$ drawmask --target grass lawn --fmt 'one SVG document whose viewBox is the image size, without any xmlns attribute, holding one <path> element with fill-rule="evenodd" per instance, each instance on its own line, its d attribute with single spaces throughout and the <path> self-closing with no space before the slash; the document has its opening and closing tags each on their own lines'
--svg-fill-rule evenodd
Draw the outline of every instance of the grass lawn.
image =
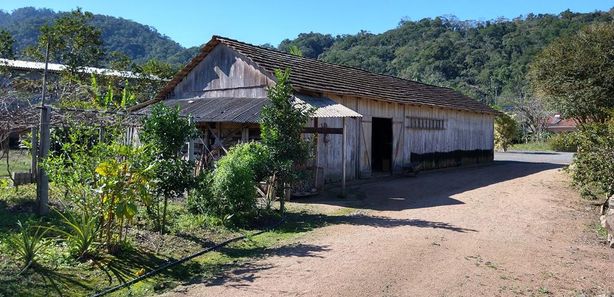
<svg viewBox="0 0 614 297">
<path fill-rule="evenodd" d="M 546 142 L 531 142 L 527 143 L 515 144 L 510 147 L 509 150 L 530 151 L 553 151 L 552 147 Z"/>
<path fill-rule="evenodd" d="M 31 164 L 31 159 L 29 150 L 11 150 L 10 152 L 9 159 L 11 172 L 29 172 Z M 6 159 L 2 159 L 0 163 L 0 177 L 8 177 L 9 175 L 6 166 Z"/>
<path fill-rule="evenodd" d="M 182 203 L 176 202 L 169 206 L 169 234 L 162 235 L 141 225 L 137 214 L 137 221 L 134 225 L 140 228 L 130 228 L 127 245 L 118 256 L 102 253 L 81 263 L 70 256 L 68 248 L 64 242 L 55 238 L 48 238 L 49 245 L 37 260 L 38 264 L 20 274 L 22 265 L 5 243 L 6 238 L 17 231 L 17 221 L 45 224 L 61 225 L 57 214 L 38 219 L 33 213 L 35 192 L 34 184 L 19 187 L 18 193 L 12 188 L 0 190 L 0 296 L 84 296 L 127 281 L 145 272 L 150 271 L 169 261 L 173 261 L 242 234 L 252 234 L 264 227 L 274 225 L 276 218 L 261 222 L 262 226 L 251 229 L 227 228 L 220 224 L 219 220 L 203 215 L 188 213 Z M 305 233 L 324 225 L 342 222 L 342 217 L 353 210 L 344 208 L 333 211 L 327 211 L 303 204 L 289 203 L 286 222 L 275 229 L 256 236 L 250 236 L 245 240 L 233 243 L 215 252 L 211 252 L 169 269 L 153 277 L 108 296 L 147 296 L 163 292 L 184 283 L 203 281 L 214 277 L 229 269 L 239 266 L 248 259 L 265 256 L 278 247 L 290 244 Z M 57 202 L 54 198 L 60 194 L 52 190 L 52 204 Z"/>
</svg>

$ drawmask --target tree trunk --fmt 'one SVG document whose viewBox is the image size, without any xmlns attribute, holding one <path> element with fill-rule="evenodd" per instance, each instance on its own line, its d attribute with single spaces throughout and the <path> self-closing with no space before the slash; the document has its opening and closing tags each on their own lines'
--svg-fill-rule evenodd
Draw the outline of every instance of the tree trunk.
<svg viewBox="0 0 614 297">
<path fill-rule="evenodd" d="M 168 199 L 166 195 L 164 197 L 164 203 L 163 208 L 162 219 L 160 227 L 160 233 L 163 234 L 164 234 L 165 230 L 166 220 L 167 207 L 168 203 Z"/>
</svg>

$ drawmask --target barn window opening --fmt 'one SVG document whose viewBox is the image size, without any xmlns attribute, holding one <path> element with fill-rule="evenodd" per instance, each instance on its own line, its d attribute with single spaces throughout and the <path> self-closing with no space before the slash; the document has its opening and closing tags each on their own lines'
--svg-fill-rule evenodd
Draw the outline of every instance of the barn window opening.
<svg viewBox="0 0 614 297">
<path fill-rule="evenodd" d="M 445 120 L 441 119 L 424 118 L 414 117 L 409 117 L 408 126 L 407 128 L 415 129 L 434 130 L 444 130 L 445 128 Z"/>
<path fill-rule="evenodd" d="M 392 161 L 393 139 L 392 119 L 388 118 L 380 118 L 372 117 L 372 172 L 392 172 Z"/>
</svg>

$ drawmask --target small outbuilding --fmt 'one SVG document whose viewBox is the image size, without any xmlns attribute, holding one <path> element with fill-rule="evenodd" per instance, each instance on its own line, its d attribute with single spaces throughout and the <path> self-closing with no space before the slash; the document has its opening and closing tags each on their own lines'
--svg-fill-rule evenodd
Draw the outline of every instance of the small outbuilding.
<svg viewBox="0 0 614 297">
<path fill-rule="evenodd" d="M 493 124 L 496 111 L 477 101 L 453 90 L 386 75 L 381 75 L 354 68 L 323 62 L 214 35 L 199 52 L 159 93 L 155 99 L 148 101 L 145 105 L 161 101 L 168 105 L 179 106 L 182 114 L 191 115 L 206 136 L 204 142 L 208 149 L 215 147 L 227 148 L 235 143 L 259 138 L 259 112 L 267 102 L 267 87 L 275 84 L 274 69 L 291 69 L 290 81 L 295 93 L 295 99 L 317 108 L 313 117 L 305 129 L 306 137 L 313 137 L 317 143 L 316 156 L 313 166 L 317 184 L 339 181 L 345 175 L 347 179 L 369 177 L 373 175 L 399 173 L 410 167 L 436 168 L 493 161 Z"/>
</svg>

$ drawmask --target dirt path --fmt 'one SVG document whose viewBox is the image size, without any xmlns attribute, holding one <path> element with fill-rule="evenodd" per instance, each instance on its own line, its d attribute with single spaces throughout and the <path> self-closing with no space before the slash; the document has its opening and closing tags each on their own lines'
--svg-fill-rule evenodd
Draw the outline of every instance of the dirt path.
<svg viewBox="0 0 614 297">
<path fill-rule="evenodd" d="M 527 154 L 498 154 L 499 161 L 490 166 L 457 169 L 423 174 L 416 178 L 406 178 L 362 185 L 353 189 L 357 203 L 368 210 L 367 215 L 354 215 L 344 223 L 319 229 L 272 256 L 248 264 L 210 282 L 177 288 L 168 296 L 518 296 L 590 296 L 614 291 L 614 251 L 599 242 L 591 225 L 596 222 L 596 213 L 580 200 L 576 193 L 569 188 L 566 175 L 558 169 L 569 160 L 569 155 Z M 340 203 L 333 201 L 318 201 L 323 204 Z"/>
</svg>

